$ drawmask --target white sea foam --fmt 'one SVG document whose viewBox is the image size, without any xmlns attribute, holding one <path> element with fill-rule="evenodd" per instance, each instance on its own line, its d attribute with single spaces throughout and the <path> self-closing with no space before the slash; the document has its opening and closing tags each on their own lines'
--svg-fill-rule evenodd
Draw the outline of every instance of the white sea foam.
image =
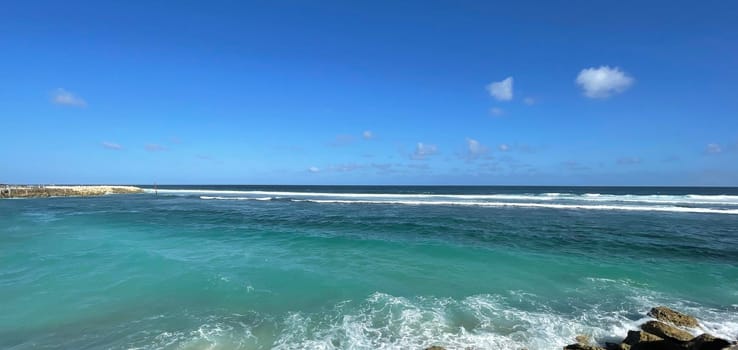
<svg viewBox="0 0 738 350">
<path fill-rule="evenodd" d="M 604 311 L 593 308 L 580 310 L 573 314 L 564 314 L 552 310 L 545 305 L 534 305 L 529 309 L 523 309 L 510 304 L 504 297 L 490 295 L 476 295 L 459 300 L 448 298 L 404 298 L 381 293 L 374 293 L 357 309 L 347 309 L 340 305 L 326 314 L 291 313 L 284 319 L 284 326 L 273 346 L 274 349 L 420 349 L 433 345 L 440 345 L 450 349 L 518 349 L 525 348 L 533 350 L 561 349 L 564 345 L 572 343 L 577 334 L 586 334 L 599 343 L 622 340 L 629 330 L 633 330 L 649 319 L 644 317 L 633 318 L 633 314 L 644 314 L 653 304 L 653 297 L 644 299 L 645 304 L 638 303 L 638 299 L 628 300 L 635 303 L 628 309 Z M 714 318 L 726 320 L 726 313 L 715 313 Z M 729 328 L 728 333 L 737 329 L 729 322 L 723 324 Z"/>
<path fill-rule="evenodd" d="M 373 198 L 422 199 L 456 199 L 479 200 L 491 199 L 510 200 L 532 200 L 530 199 L 545 201 L 554 200 L 548 196 L 533 194 L 522 194 L 518 195 L 514 194 L 404 194 L 382 193 L 343 193 L 321 192 L 296 192 L 274 191 L 247 191 L 225 190 L 168 190 L 158 190 L 158 193 L 167 194 L 194 195 L 200 194 L 225 195 L 242 195 L 250 197 L 232 197 L 235 198 L 253 198 L 250 196 L 291 197 L 301 198 L 306 197 L 356 198 Z M 146 193 L 155 193 L 150 189 L 146 189 Z M 222 197 L 226 200 L 231 198 Z M 214 197 L 221 197 L 223 196 L 211 196 Z"/>
<path fill-rule="evenodd" d="M 382 204 L 415 205 L 468 206 L 493 207 L 514 207 L 537 208 L 563 209 L 574 210 L 609 210 L 632 211 L 673 212 L 684 213 L 701 213 L 738 215 L 738 209 L 727 209 L 692 207 L 666 206 L 606 205 L 567 204 L 545 203 L 503 202 L 479 202 L 457 201 L 404 201 L 382 200 L 349 200 L 293 199 L 293 201 L 311 202 L 315 203 L 354 204 Z"/>
<path fill-rule="evenodd" d="M 546 350 L 561 349 L 564 345 L 572 343 L 577 335 L 586 334 L 599 343 L 622 340 L 629 330 L 638 329 L 639 325 L 651 319 L 644 315 L 652 306 L 665 304 L 698 317 L 705 331 L 727 339 L 735 339 L 738 334 L 738 314 L 729 310 L 714 310 L 669 297 L 632 284 L 630 281 L 601 278 L 587 278 L 592 289 L 603 288 L 624 291 L 623 299 L 615 301 L 620 306 L 591 304 L 573 311 L 557 311 L 543 299 L 531 293 L 512 292 L 508 295 L 479 294 L 458 299 L 445 297 L 403 297 L 377 292 L 363 300 L 339 302 L 324 310 L 315 312 L 294 311 L 278 316 L 245 318 L 240 315 L 214 316 L 205 318 L 199 327 L 177 331 L 165 331 L 149 340 L 150 348 L 267 349 L 422 349 L 431 345 L 439 345 L 451 349 L 515 349 Z M 695 335 L 704 330 L 692 330 Z"/>
<path fill-rule="evenodd" d="M 172 331 L 165 331 L 158 334 L 144 345 L 138 346 L 129 346 L 128 349 L 168 349 L 172 348 L 183 349 L 251 349 L 264 348 L 258 346 L 259 343 L 256 335 L 252 334 L 252 327 L 241 322 L 236 322 L 230 319 L 219 319 L 216 317 L 208 317 L 205 322 L 195 329 Z"/>
<path fill-rule="evenodd" d="M 266 201 L 274 199 L 271 197 L 235 197 L 213 196 L 200 196 L 200 199 L 207 200 L 253 200 Z"/>
<path fill-rule="evenodd" d="M 593 193 L 578 194 L 568 193 L 492 194 L 430 194 L 418 193 L 414 194 L 398 193 L 344 193 L 322 192 L 272 191 L 211 190 L 203 189 L 161 189 L 157 192 L 164 194 L 175 194 L 186 195 L 209 194 L 213 197 L 225 197 L 225 195 L 241 195 L 248 198 L 257 197 L 326 198 L 359 199 L 396 199 L 400 200 L 413 199 L 419 199 L 430 200 L 435 199 L 484 200 L 538 201 L 586 201 L 609 202 L 656 203 L 671 204 L 710 204 L 733 205 L 738 206 L 738 196 L 732 195 L 699 195 L 695 194 L 679 195 L 644 195 L 624 194 L 620 195 Z M 153 193 L 153 189 L 147 189 L 146 192 Z"/>
<path fill-rule="evenodd" d="M 567 193 L 517 194 L 439 194 L 355 193 L 309 192 L 283 191 L 196 190 L 198 189 L 174 190 L 165 189 L 158 192 L 179 195 L 200 195 L 199 198 L 206 200 L 259 200 L 266 201 L 278 198 L 317 203 L 352 204 L 436 205 L 455 206 L 504 207 L 539 208 L 578 210 L 607 210 L 723 214 L 738 214 L 738 196 L 730 195 L 636 195 L 630 194 L 618 195 L 594 193 L 577 194 Z"/>
</svg>

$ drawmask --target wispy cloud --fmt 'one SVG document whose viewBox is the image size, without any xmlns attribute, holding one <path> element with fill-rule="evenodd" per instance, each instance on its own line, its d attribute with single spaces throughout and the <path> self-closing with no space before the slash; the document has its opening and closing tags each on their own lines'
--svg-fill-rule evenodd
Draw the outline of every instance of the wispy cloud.
<svg viewBox="0 0 738 350">
<path fill-rule="evenodd" d="M 320 169 L 318 167 L 312 166 L 308 168 L 308 172 L 312 173 L 316 173 L 320 172 Z"/>
<path fill-rule="evenodd" d="M 56 104 L 61 105 L 77 107 L 84 107 L 88 105 L 85 100 L 66 90 L 61 88 L 57 88 L 52 94 L 52 102 Z"/>
<path fill-rule="evenodd" d="M 411 156 L 412 159 L 421 160 L 425 159 L 429 156 L 434 155 L 438 152 L 437 146 L 430 144 L 426 144 L 419 142 L 416 146 L 415 150 Z"/>
<path fill-rule="evenodd" d="M 710 154 L 718 154 L 723 152 L 723 148 L 719 144 L 715 143 L 708 143 L 705 149 L 705 153 Z"/>
<path fill-rule="evenodd" d="M 510 146 L 507 144 L 503 144 L 505 143 L 498 145 L 498 149 L 502 152 L 506 152 L 510 150 Z"/>
<path fill-rule="evenodd" d="M 498 100 L 503 101 L 510 101 L 513 97 L 513 77 L 509 77 L 499 82 L 493 82 L 487 85 L 487 89 L 491 96 Z"/>
<path fill-rule="evenodd" d="M 585 95 L 590 98 L 606 98 L 616 94 L 621 93 L 626 90 L 634 83 L 634 79 L 618 68 L 619 67 L 612 68 L 608 66 L 601 66 L 598 68 L 589 68 L 581 70 L 576 79 L 576 83 L 582 88 Z"/>
<path fill-rule="evenodd" d="M 120 144 L 111 142 L 109 142 L 106 141 L 101 143 L 102 147 L 112 150 L 122 150 L 123 148 Z"/>
<path fill-rule="evenodd" d="M 480 143 L 479 141 L 471 138 L 466 138 L 467 147 L 467 151 L 464 157 L 468 160 L 474 160 L 485 154 L 489 153 L 489 148 Z"/>
<path fill-rule="evenodd" d="M 145 145 L 145 149 L 150 152 L 156 152 L 165 151 L 167 148 L 164 146 L 163 145 L 150 143 Z"/>
<path fill-rule="evenodd" d="M 523 102 L 527 105 L 532 105 L 536 103 L 536 100 L 534 98 L 530 97 L 525 97 L 523 100 Z"/>
<path fill-rule="evenodd" d="M 501 116 L 504 114 L 504 110 L 498 107 L 492 107 L 489 112 L 491 116 L 497 117 Z"/>
<path fill-rule="evenodd" d="M 367 130 L 362 133 L 362 137 L 366 140 L 370 140 L 374 138 L 375 138 L 375 134 L 370 130 Z"/>
</svg>

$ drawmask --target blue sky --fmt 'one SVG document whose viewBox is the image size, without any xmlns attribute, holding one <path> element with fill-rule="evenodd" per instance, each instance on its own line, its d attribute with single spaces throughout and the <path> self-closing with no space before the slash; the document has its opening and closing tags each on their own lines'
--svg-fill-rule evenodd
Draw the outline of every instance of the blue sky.
<svg viewBox="0 0 738 350">
<path fill-rule="evenodd" d="M 0 119 L 4 136 L 0 137 L 0 183 L 126 183 L 331 184 L 738 185 L 738 20 L 738 3 L 731 1 L 542 1 L 538 2 L 434 1 L 131 1 L 121 2 L 73 1 L 7 1 L 0 13 Z"/>
</svg>

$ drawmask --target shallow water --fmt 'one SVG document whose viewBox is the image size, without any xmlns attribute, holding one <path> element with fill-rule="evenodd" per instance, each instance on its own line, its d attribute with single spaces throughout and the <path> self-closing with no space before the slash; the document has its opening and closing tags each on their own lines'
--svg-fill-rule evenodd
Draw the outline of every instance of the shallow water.
<svg viewBox="0 0 738 350">
<path fill-rule="evenodd" d="M 600 341 L 617 339 L 636 326 L 650 307 L 663 303 L 699 317 L 708 331 L 734 340 L 738 335 L 738 203 L 737 189 L 661 188 L 370 187 L 317 187 L 179 186 L 139 195 L 116 195 L 94 198 L 0 200 L 0 348 L 278 349 L 411 349 L 437 344 L 453 348 L 506 349 L 558 349 L 583 332 Z"/>
</svg>

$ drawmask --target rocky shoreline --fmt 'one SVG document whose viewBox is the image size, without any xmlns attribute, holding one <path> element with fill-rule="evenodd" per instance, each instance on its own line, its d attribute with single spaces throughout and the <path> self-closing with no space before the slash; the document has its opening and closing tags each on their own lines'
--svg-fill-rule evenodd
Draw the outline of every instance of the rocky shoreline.
<svg viewBox="0 0 738 350">
<path fill-rule="evenodd" d="M 641 325 L 639 330 L 629 330 L 626 338 L 619 343 L 613 343 L 597 344 L 591 341 L 590 337 L 583 335 L 576 336 L 575 343 L 563 347 L 564 350 L 738 350 L 738 341 L 722 339 L 705 333 L 695 336 L 689 331 L 697 330 L 704 331 L 696 318 L 663 306 L 659 306 L 651 309 L 646 315 L 654 319 Z M 448 350 L 441 346 L 436 345 L 425 348 L 424 350 Z"/>
<path fill-rule="evenodd" d="M 577 336 L 576 343 L 565 346 L 563 350 L 721 350 L 725 349 L 738 350 L 738 346 L 735 340 L 729 340 L 718 338 L 707 333 L 695 336 L 688 330 L 703 330 L 696 318 L 662 306 L 651 308 L 647 315 L 655 319 L 641 325 L 639 330 L 633 330 L 629 331 L 626 338 L 620 343 L 606 343 L 604 346 L 590 343 L 589 338 L 585 336 Z"/>
<path fill-rule="evenodd" d="M 60 186 L 36 186 L 2 185 L 0 188 L 0 198 L 28 198 L 51 197 L 80 197 L 99 196 L 111 194 L 123 194 L 144 193 L 143 189 L 133 186 L 100 186 L 96 185 Z"/>
</svg>

